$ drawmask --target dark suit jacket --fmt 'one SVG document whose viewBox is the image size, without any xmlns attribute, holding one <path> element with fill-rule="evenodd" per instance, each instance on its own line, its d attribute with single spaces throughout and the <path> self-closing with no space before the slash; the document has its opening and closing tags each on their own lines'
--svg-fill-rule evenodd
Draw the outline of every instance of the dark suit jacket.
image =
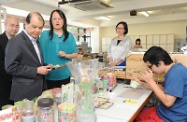
<svg viewBox="0 0 187 122">
<path fill-rule="evenodd" d="M 5 68 L 8 73 L 12 75 L 13 75 L 12 82 L 12 87 L 11 92 L 10 99 L 16 101 L 22 100 L 26 98 L 30 100 L 38 96 L 42 93 L 44 85 L 44 78 L 42 75 L 38 75 L 37 72 L 37 67 L 42 66 L 43 64 L 43 58 L 41 54 L 42 61 L 41 64 L 37 56 L 36 52 L 32 43 L 28 36 L 23 31 L 11 39 L 10 40 L 7 45 L 5 54 Z"/>
<path fill-rule="evenodd" d="M 9 89 L 10 91 L 11 85 L 11 80 L 12 78 L 10 74 L 9 76 L 6 72 L 4 66 L 5 68 L 4 64 L 5 56 L 5 48 L 7 44 L 8 40 L 7 35 L 6 37 L 5 31 L 4 33 L 0 35 L 0 89 Z"/>
<path fill-rule="evenodd" d="M 4 67 L 6 66 L 4 66 L 5 56 L 5 48 L 7 44 L 8 40 L 7 35 L 6 37 L 5 31 L 4 33 L 0 35 L 0 109 L 1 111 L 1 107 L 4 105 L 9 104 L 13 104 L 13 102 L 9 100 L 10 96 L 10 93 L 12 81 L 11 82 L 12 76 L 7 74 Z"/>
</svg>

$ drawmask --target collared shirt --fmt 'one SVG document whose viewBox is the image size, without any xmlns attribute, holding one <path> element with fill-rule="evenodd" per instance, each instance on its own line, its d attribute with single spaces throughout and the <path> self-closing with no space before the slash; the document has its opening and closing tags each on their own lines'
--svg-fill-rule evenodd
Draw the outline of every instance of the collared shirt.
<svg viewBox="0 0 187 122">
<path fill-rule="evenodd" d="M 41 64 L 41 57 L 39 48 L 37 43 L 39 43 L 36 41 L 38 40 L 32 37 L 24 30 L 23 30 L 29 38 L 31 41 L 33 45 L 37 55 L 40 62 Z"/>
<path fill-rule="evenodd" d="M 12 39 L 6 34 L 6 31 L 4 32 L 6 36 L 8 39 L 8 40 Z"/>
</svg>

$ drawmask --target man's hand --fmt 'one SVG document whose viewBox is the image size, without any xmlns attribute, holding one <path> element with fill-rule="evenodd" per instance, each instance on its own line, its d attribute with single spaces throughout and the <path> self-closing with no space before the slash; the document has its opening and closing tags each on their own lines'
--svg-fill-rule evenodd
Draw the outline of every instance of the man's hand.
<svg viewBox="0 0 187 122">
<path fill-rule="evenodd" d="M 48 64 L 47 67 L 48 65 L 48 69 L 53 69 L 54 68 L 53 64 Z"/>
<path fill-rule="evenodd" d="M 145 71 L 143 75 L 142 73 L 142 79 L 146 81 L 150 86 L 151 83 L 155 83 L 153 76 L 153 72 L 150 70 L 146 71 Z"/>
<path fill-rule="evenodd" d="M 132 78 L 132 81 L 136 81 L 138 84 L 138 85 L 143 87 L 143 82 L 141 81 L 137 78 Z"/>
<path fill-rule="evenodd" d="M 37 74 L 44 75 L 48 74 L 48 72 L 49 72 L 53 69 L 49 66 L 41 66 L 37 68 Z"/>
</svg>

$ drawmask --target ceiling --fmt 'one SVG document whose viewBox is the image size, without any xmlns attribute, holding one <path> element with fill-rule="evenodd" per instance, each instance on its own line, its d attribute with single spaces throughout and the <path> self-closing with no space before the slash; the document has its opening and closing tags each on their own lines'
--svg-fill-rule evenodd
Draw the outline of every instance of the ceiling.
<svg viewBox="0 0 187 122">
<path fill-rule="evenodd" d="M 106 9 L 102 10 L 86 11 L 81 10 L 74 7 L 69 4 L 62 4 L 59 6 L 62 11 L 64 11 L 68 19 L 69 23 L 80 24 L 80 26 L 90 27 L 97 26 L 104 27 L 109 26 L 113 26 L 120 21 L 125 21 L 129 24 L 147 23 L 151 22 L 155 22 L 172 21 L 187 20 L 187 0 L 109 0 L 109 4 L 113 7 Z M 49 16 L 52 10 L 58 8 L 58 0 L 7 0 L 4 2 L 5 0 L 0 0 L 0 2 L 2 6 L 6 6 L 24 10 L 29 11 L 37 11 L 44 15 L 48 15 Z M 96 20 L 95 17 L 100 17 L 103 16 L 110 18 L 110 21 Z M 137 10 L 137 15 L 135 16 L 130 16 L 129 12 L 133 10 Z M 145 17 L 145 16 L 139 13 L 142 11 L 146 11 L 148 12 L 150 16 L 149 17 Z"/>
</svg>

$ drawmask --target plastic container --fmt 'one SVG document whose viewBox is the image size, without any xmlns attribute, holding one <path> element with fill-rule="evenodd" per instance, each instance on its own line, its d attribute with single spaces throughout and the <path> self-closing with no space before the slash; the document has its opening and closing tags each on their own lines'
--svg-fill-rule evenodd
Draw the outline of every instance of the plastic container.
<svg viewBox="0 0 187 122">
<path fill-rule="evenodd" d="M 98 94 L 99 96 L 103 96 L 104 94 L 104 85 L 102 80 L 101 79 L 98 83 Z"/>
<path fill-rule="evenodd" d="M 12 106 L 14 105 L 8 105 L 10 104 L 2 106 L 2 108 L 0 109 L 4 110 L 10 108 L 14 107 Z"/>
<path fill-rule="evenodd" d="M 132 80 L 130 84 L 131 87 L 135 89 L 138 88 L 139 85 L 137 81 Z"/>
<path fill-rule="evenodd" d="M 28 100 L 24 100 L 24 106 L 22 110 L 22 114 L 21 118 L 22 122 L 35 122 L 35 116 L 33 106 L 33 102 Z"/>
<path fill-rule="evenodd" d="M 75 122 L 76 120 L 76 108 L 75 104 L 71 103 L 63 103 L 59 105 L 58 106 L 58 122 Z"/>
<path fill-rule="evenodd" d="M 54 122 L 54 110 L 53 106 L 54 102 L 52 98 L 42 98 L 38 100 L 38 113 L 37 118 L 38 122 Z"/>
<path fill-rule="evenodd" d="M 108 84 L 109 86 L 113 86 L 113 83 L 114 77 L 112 73 L 107 73 L 108 77 Z"/>
</svg>

